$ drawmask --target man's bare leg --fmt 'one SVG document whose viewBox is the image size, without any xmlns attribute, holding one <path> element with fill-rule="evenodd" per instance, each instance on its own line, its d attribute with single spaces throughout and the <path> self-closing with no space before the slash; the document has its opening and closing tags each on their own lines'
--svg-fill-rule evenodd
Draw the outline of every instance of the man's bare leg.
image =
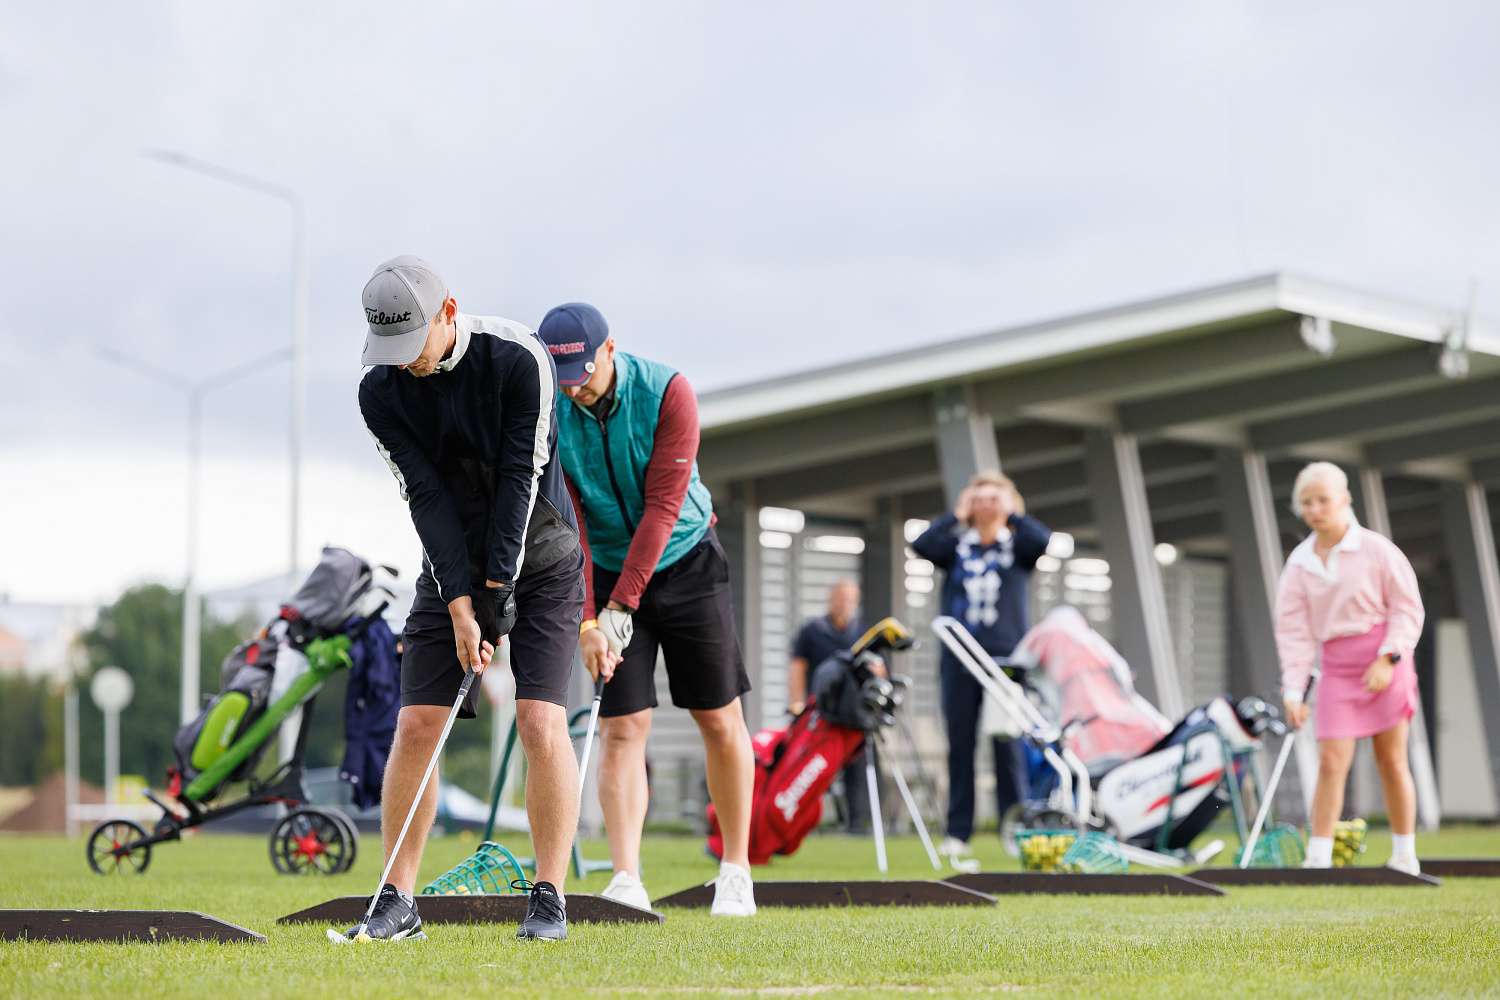
<svg viewBox="0 0 1500 1000">
<path fill-rule="evenodd" d="M 384 861 L 388 862 L 421 780 L 441 738 L 450 709 L 441 706 L 411 705 L 400 708 L 393 744 L 384 773 L 381 804 L 381 824 Z M 435 769 L 403 842 L 400 856 L 392 867 L 390 882 L 403 891 L 412 894 L 426 839 L 435 817 L 438 798 L 438 775 Z"/>
<path fill-rule="evenodd" d="M 754 759 L 751 741 L 744 719 L 740 699 L 736 698 L 730 704 L 716 710 L 695 710 L 691 712 L 704 739 L 708 790 L 715 809 L 723 839 L 723 861 L 749 868 L 748 847 L 754 778 Z"/>
<path fill-rule="evenodd" d="M 599 799 L 604 818 L 614 873 L 624 872 L 640 878 L 640 845 L 649 803 L 645 750 L 652 722 L 652 710 L 648 708 L 632 714 L 599 719 L 600 755 L 598 777 Z"/>
<path fill-rule="evenodd" d="M 532 841 L 537 863 L 536 881 L 550 883 L 562 892 L 574 836 L 577 828 L 579 799 L 578 766 L 567 730 L 567 710 L 562 706 L 534 699 L 517 699 L 517 729 L 528 761 L 526 801 Z"/>
</svg>

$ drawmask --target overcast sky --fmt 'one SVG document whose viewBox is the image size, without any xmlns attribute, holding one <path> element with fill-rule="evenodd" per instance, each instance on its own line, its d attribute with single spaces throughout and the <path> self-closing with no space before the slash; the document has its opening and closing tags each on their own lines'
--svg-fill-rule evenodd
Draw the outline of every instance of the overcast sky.
<svg viewBox="0 0 1500 1000">
<path fill-rule="evenodd" d="M 581 299 L 601 308 L 622 346 L 681 368 L 700 390 L 1280 269 L 1458 308 L 1474 275 L 1483 280 L 1482 309 L 1500 314 L 1500 71 L 1500 7 L 1492 3 L 775 4 L 479 3 L 36 4 L 0 1 L 0 588 L 17 600 L 109 599 L 130 582 L 183 576 L 184 398 L 99 358 L 104 344 L 197 379 L 285 345 L 290 338 L 291 224 L 282 203 L 142 157 L 145 147 L 170 148 L 295 188 L 306 201 L 311 245 L 311 358 L 304 549 L 333 541 L 415 570 L 418 548 L 393 482 L 363 431 L 354 402 L 362 331 L 359 290 L 377 262 L 409 251 L 441 266 L 462 310 L 536 323 L 552 304 Z M 283 366 L 211 395 L 206 410 L 202 581 L 226 587 L 285 568 L 288 375 Z"/>
</svg>

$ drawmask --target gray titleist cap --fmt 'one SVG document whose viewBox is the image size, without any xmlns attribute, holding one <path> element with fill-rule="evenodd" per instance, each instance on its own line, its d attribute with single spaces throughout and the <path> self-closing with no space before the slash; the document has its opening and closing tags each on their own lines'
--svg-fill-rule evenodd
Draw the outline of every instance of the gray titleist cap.
<svg viewBox="0 0 1500 1000">
<path fill-rule="evenodd" d="M 425 344 L 430 321 L 448 298 L 446 282 L 435 266 L 421 258 L 408 254 L 396 257 L 380 265 L 364 287 L 362 299 L 368 326 L 368 332 L 361 360 L 363 365 L 404 365 L 413 362 L 420 354 Z"/>
</svg>

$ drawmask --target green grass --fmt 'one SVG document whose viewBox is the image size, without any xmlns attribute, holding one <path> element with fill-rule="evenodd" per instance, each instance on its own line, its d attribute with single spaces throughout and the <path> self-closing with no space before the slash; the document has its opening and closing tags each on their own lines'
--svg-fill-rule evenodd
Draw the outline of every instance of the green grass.
<svg viewBox="0 0 1500 1000">
<path fill-rule="evenodd" d="M 1450 878 L 1441 888 L 1241 888 L 1225 898 L 1004 896 L 996 908 L 797 910 L 764 909 L 751 921 L 714 921 L 702 911 L 671 910 L 663 927 L 574 925 L 565 945 L 523 945 L 508 927 L 434 927 L 427 942 L 400 946 L 337 947 L 326 943 L 322 925 L 276 926 L 276 917 L 335 895 L 369 892 L 377 876 L 375 838 L 367 837 L 354 872 L 334 878 L 287 878 L 272 873 L 263 837 L 202 836 L 158 848 L 146 876 L 102 879 L 87 870 L 80 840 L 16 837 L 0 839 L 0 908 L 195 908 L 268 934 L 267 945 L 0 943 L 0 997 L 194 998 L 297 997 L 377 998 L 686 995 L 765 995 L 894 996 L 1019 991 L 1039 997 L 1327 996 L 1358 1000 L 1386 997 L 1500 996 L 1500 881 Z M 756 871 L 758 879 L 874 877 L 871 841 L 826 836 L 810 839 L 797 855 Z M 658 896 L 708 879 L 716 872 L 695 838 L 648 839 L 644 861 L 647 886 Z M 1460 827 L 1419 841 L 1422 854 L 1500 855 L 1500 831 Z M 934 875 L 914 837 L 890 842 L 892 878 Z M 429 879 L 466 855 L 473 844 L 448 838 L 431 843 L 422 876 Z M 986 868 L 1015 867 L 991 835 L 976 843 Z M 1383 862 L 1389 837 L 1374 832 L 1364 865 Z M 608 876 L 598 874 L 569 890 L 599 890 Z M 604 856 L 602 844 L 589 844 L 589 856 Z M 524 837 L 508 844 L 524 852 Z"/>
</svg>

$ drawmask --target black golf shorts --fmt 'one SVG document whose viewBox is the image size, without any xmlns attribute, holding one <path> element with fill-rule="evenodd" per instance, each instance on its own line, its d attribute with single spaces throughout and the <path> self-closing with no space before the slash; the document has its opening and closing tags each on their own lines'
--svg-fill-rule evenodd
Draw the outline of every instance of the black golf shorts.
<svg viewBox="0 0 1500 1000">
<path fill-rule="evenodd" d="M 567 707 L 569 682 L 577 653 L 584 598 L 584 555 L 581 547 L 549 568 L 521 578 L 516 587 L 517 623 L 503 641 L 511 644 L 511 666 L 516 682 L 516 698 L 546 701 Z M 401 671 L 402 705 L 437 705 L 451 708 L 466 672 L 458 660 L 451 615 L 429 570 L 425 568 L 416 583 L 416 596 L 403 632 Z M 472 686 L 458 715 L 462 718 L 474 718 L 481 691 L 478 683 Z"/>
<path fill-rule="evenodd" d="M 698 544 L 674 564 L 655 571 L 633 616 L 634 634 L 611 680 L 604 687 L 600 716 L 618 717 L 658 706 L 654 675 L 659 649 L 664 659 L 673 705 L 690 710 L 720 709 L 751 689 L 734 626 L 728 562 L 712 527 Z M 601 606 L 607 601 L 620 575 L 594 565 L 592 569 L 595 599 Z"/>
</svg>

